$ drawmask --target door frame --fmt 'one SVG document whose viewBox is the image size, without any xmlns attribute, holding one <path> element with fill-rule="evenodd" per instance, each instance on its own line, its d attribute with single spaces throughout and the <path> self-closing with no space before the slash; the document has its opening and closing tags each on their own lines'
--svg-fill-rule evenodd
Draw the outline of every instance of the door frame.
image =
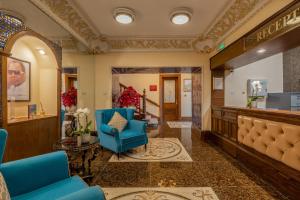
<svg viewBox="0 0 300 200">
<path fill-rule="evenodd" d="M 163 78 L 177 78 L 178 80 L 178 92 L 177 90 L 178 98 L 178 105 L 177 103 L 178 109 L 178 120 L 182 119 L 181 118 L 181 74 L 160 74 L 159 85 L 160 90 L 159 90 L 160 108 L 160 117 L 161 123 L 164 119 L 163 111 L 163 96 L 164 92 L 163 83 Z"/>
</svg>

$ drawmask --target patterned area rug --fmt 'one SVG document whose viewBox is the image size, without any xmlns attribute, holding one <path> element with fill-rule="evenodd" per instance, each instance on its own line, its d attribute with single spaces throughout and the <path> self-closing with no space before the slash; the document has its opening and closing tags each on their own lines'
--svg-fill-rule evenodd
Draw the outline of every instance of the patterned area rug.
<svg viewBox="0 0 300 200">
<path fill-rule="evenodd" d="M 180 139 L 174 138 L 149 138 L 149 141 L 146 152 L 144 146 L 131 150 L 131 151 L 121 155 L 119 160 L 118 158 L 115 154 L 110 158 L 109 162 L 192 162 L 191 158 L 179 140 Z"/>
<path fill-rule="evenodd" d="M 104 191 L 107 200 L 218 200 L 217 196 L 211 187 L 164 187 L 148 188 L 144 188 L 102 188 Z"/>
<path fill-rule="evenodd" d="M 170 128 L 191 128 L 192 126 L 192 122 L 188 121 L 167 121 L 167 125 L 168 124 Z"/>
</svg>

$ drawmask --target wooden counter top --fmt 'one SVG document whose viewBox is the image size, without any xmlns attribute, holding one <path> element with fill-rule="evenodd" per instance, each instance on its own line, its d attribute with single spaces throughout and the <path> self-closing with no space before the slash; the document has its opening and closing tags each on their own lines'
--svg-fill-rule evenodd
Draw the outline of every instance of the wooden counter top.
<svg viewBox="0 0 300 200">
<path fill-rule="evenodd" d="M 40 116 L 42 115 L 38 115 L 32 118 L 24 117 L 16 117 L 18 118 L 8 120 L 8 125 L 19 123 L 23 123 L 25 122 L 37 120 L 49 118 L 56 117 L 58 116 L 52 115 L 46 115 Z"/>
<path fill-rule="evenodd" d="M 229 106 L 225 106 L 223 107 L 212 107 L 212 110 L 213 114 L 222 118 L 227 116 L 229 115 L 225 113 L 232 112 L 237 113 L 237 115 L 241 115 L 248 116 L 265 119 L 270 120 L 298 125 L 300 125 L 300 111 L 279 110 L 273 109 L 268 109 L 250 108 Z"/>
<path fill-rule="evenodd" d="M 274 113 L 279 114 L 292 115 L 296 115 L 300 117 L 300 111 L 283 110 L 272 109 L 254 108 L 239 107 L 229 106 L 225 106 L 221 108 L 225 109 L 229 109 L 245 111 L 251 112 L 266 113 Z"/>
</svg>

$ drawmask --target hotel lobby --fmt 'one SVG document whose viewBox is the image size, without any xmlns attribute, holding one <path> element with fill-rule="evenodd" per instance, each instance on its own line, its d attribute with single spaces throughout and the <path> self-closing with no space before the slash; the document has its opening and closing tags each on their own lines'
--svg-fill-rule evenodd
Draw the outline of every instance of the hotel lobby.
<svg viewBox="0 0 300 200">
<path fill-rule="evenodd" d="M 113 0 L 0 0 L 0 110 L 0 200 L 190 200 L 300 200 L 300 0 L 189 0 Z"/>
</svg>

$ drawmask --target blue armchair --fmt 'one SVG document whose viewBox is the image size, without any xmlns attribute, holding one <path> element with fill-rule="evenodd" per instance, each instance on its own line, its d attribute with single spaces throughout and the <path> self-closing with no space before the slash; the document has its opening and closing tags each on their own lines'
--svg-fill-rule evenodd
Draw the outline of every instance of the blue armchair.
<svg viewBox="0 0 300 200">
<path fill-rule="evenodd" d="M 96 110 L 96 120 L 98 135 L 100 142 L 101 146 L 102 146 L 118 154 L 118 158 L 121 152 L 125 152 L 130 149 L 143 145 L 145 145 L 145 148 L 148 142 L 148 138 L 146 132 L 146 123 L 142 121 L 135 120 L 133 119 L 134 113 L 134 109 L 118 108 L 113 109 Z M 107 125 L 110 120 L 115 112 L 119 112 L 122 116 L 128 120 L 127 125 L 120 134 L 117 129 Z"/>
<path fill-rule="evenodd" d="M 105 198 L 103 193 L 99 186 L 89 187 L 80 177 L 76 176 L 70 177 L 69 172 L 67 154 L 63 151 L 50 153 L 20 160 L 3 163 L 0 162 L 0 172 L 2 173 L 6 183 L 12 200 L 38 200 L 45 199 L 50 200 L 54 199 L 61 200 L 104 200 Z M 5 143 L 7 136 L 7 131 L 0 129 L 0 154 L 1 162 L 4 153 Z"/>
</svg>

